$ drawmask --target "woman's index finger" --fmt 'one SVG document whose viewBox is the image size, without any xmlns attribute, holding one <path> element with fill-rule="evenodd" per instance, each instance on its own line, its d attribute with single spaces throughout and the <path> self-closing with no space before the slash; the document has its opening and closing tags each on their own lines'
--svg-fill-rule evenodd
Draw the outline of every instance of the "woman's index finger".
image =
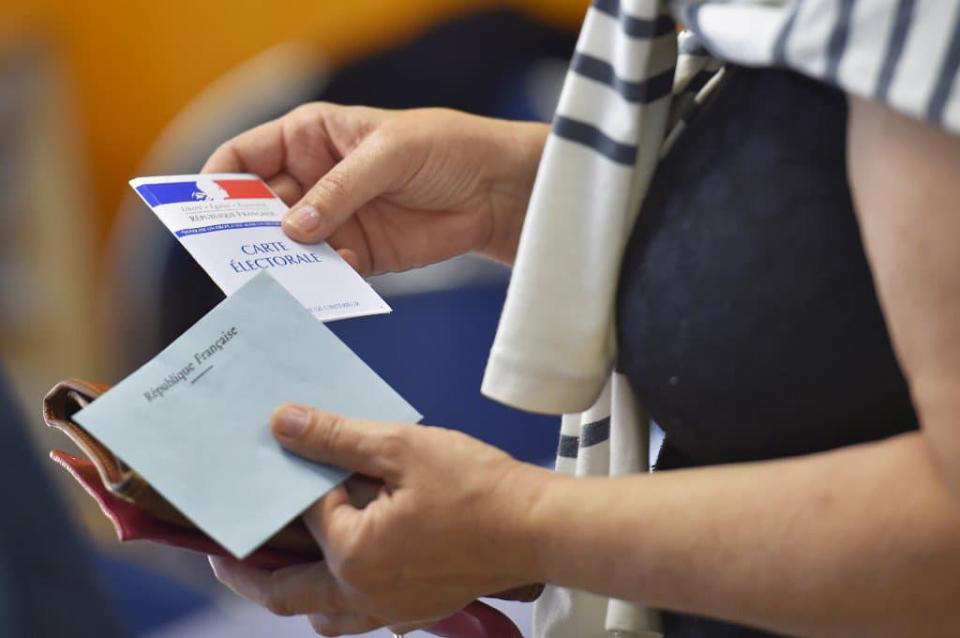
<svg viewBox="0 0 960 638">
<path fill-rule="evenodd" d="M 243 172 L 253 173 L 265 179 L 270 179 L 283 170 L 286 155 L 285 142 L 281 120 L 272 120 L 242 133 L 221 144 L 211 155 L 202 168 L 202 173 L 220 173 Z"/>
</svg>

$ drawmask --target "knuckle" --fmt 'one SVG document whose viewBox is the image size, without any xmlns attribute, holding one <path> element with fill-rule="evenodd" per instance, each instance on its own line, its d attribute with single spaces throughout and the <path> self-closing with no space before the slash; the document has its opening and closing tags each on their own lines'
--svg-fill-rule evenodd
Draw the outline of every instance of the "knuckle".
<svg viewBox="0 0 960 638">
<path fill-rule="evenodd" d="M 403 145 L 405 129 L 399 126 L 396 120 L 389 120 L 383 123 L 370 133 L 365 142 L 370 145 L 375 147 L 377 151 L 384 152 Z"/>
<path fill-rule="evenodd" d="M 379 443 L 375 452 L 382 459 L 398 460 L 404 458 L 407 454 L 411 446 L 410 438 L 407 432 L 400 428 L 391 428 L 383 433 L 379 439 Z"/>
<path fill-rule="evenodd" d="M 338 415 L 311 412 L 311 426 L 316 434 L 315 435 L 319 445 L 322 450 L 336 450 L 343 437 L 343 433 L 346 426 L 344 418 Z"/>
<path fill-rule="evenodd" d="M 234 152 L 234 141 L 237 137 L 234 137 L 219 144 L 216 148 L 211 155 L 211 157 L 219 157 L 223 156 L 230 155 Z"/>
<path fill-rule="evenodd" d="M 302 149 L 307 152 L 312 152 L 318 149 L 324 149 L 328 146 L 327 132 L 323 123 L 328 111 L 328 105 L 321 103 L 308 103 L 297 107 L 293 109 L 280 119 L 281 131 L 286 145 L 290 148 Z"/>
<path fill-rule="evenodd" d="M 326 105 L 321 102 L 311 102 L 299 105 L 289 111 L 285 118 L 295 125 L 300 125 L 311 126 L 316 124 L 318 118 L 324 114 Z"/>
<path fill-rule="evenodd" d="M 397 162 L 404 161 L 413 162 L 419 151 L 420 140 L 412 135 L 410 128 L 406 123 L 394 119 L 384 123 L 373 132 L 365 143 L 370 145 L 382 161 Z"/>
<path fill-rule="evenodd" d="M 335 171 L 331 171 L 319 180 L 315 185 L 312 191 L 312 199 L 316 201 L 338 202 L 343 202 L 347 200 L 350 194 L 350 189 L 346 177 Z"/>
<path fill-rule="evenodd" d="M 242 138 L 243 134 L 241 134 L 221 143 L 210 155 L 204 167 L 204 170 L 220 170 L 226 166 L 231 166 L 236 167 L 245 165 L 243 159 L 237 149 L 237 140 Z"/>
</svg>

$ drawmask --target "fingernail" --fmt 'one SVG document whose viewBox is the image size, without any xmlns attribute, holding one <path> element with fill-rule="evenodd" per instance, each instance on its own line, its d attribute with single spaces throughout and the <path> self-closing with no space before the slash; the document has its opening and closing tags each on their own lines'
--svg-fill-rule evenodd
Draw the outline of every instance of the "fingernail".
<svg viewBox="0 0 960 638">
<path fill-rule="evenodd" d="M 322 220 L 319 212 L 315 207 L 308 205 L 299 208 L 290 213 L 287 217 L 285 221 L 302 233 L 309 233 L 315 231 L 320 225 Z"/>
<path fill-rule="evenodd" d="M 278 412 L 275 418 L 273 429 L 276 435 L 289 439 L 296 439 L 303 433 L 307 426 L 309 421 L 309 415 L 306 409 L 299 406 L 289 406 Z"/>
</svg>

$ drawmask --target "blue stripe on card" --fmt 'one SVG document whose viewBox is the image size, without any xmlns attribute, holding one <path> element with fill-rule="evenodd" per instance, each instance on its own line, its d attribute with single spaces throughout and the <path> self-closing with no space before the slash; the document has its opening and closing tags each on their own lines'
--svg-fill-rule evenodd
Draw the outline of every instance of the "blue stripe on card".
<svg viewBox="0 0 960 638">
<path fill-rule="evenodd" d="M 176 237 L 182 237 L 234 229 L 260 227 L 277 227 L 281 226 L 281 222 L 275 221 L 262 221 L 260 222 L 228 223 L 192 228 L 183 229 L 175 232 Z"/>
<path fill-rule="evenodd" d="M 199 200 L 198 194 L 200 191 L 195 181 L 188 182 L 178 182 L 146 184 L 136 187 L 137 192 L 148 202 L 150 206 L 197 201 Z"/>
</svg>

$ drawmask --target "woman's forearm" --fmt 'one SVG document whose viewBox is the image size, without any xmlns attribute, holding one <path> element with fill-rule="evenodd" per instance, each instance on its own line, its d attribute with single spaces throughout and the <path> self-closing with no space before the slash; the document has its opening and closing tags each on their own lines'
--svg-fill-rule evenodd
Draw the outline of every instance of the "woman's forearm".
<svg viewBox="0 0 960 638">
<path fill-rule="evenodd" d="M 908 434 L 885 441 L 794 459 L 678 471 L 612 479 L 546 479 L 531 517 L 533 534 L 539 541 L 539 576 L 547 581 L 665 608 L 707 615 L 793 634 L 812 635 L 948 635 L 960 626 L 960 513 L 944 486 L 920 434 Z"/>
</svg>

